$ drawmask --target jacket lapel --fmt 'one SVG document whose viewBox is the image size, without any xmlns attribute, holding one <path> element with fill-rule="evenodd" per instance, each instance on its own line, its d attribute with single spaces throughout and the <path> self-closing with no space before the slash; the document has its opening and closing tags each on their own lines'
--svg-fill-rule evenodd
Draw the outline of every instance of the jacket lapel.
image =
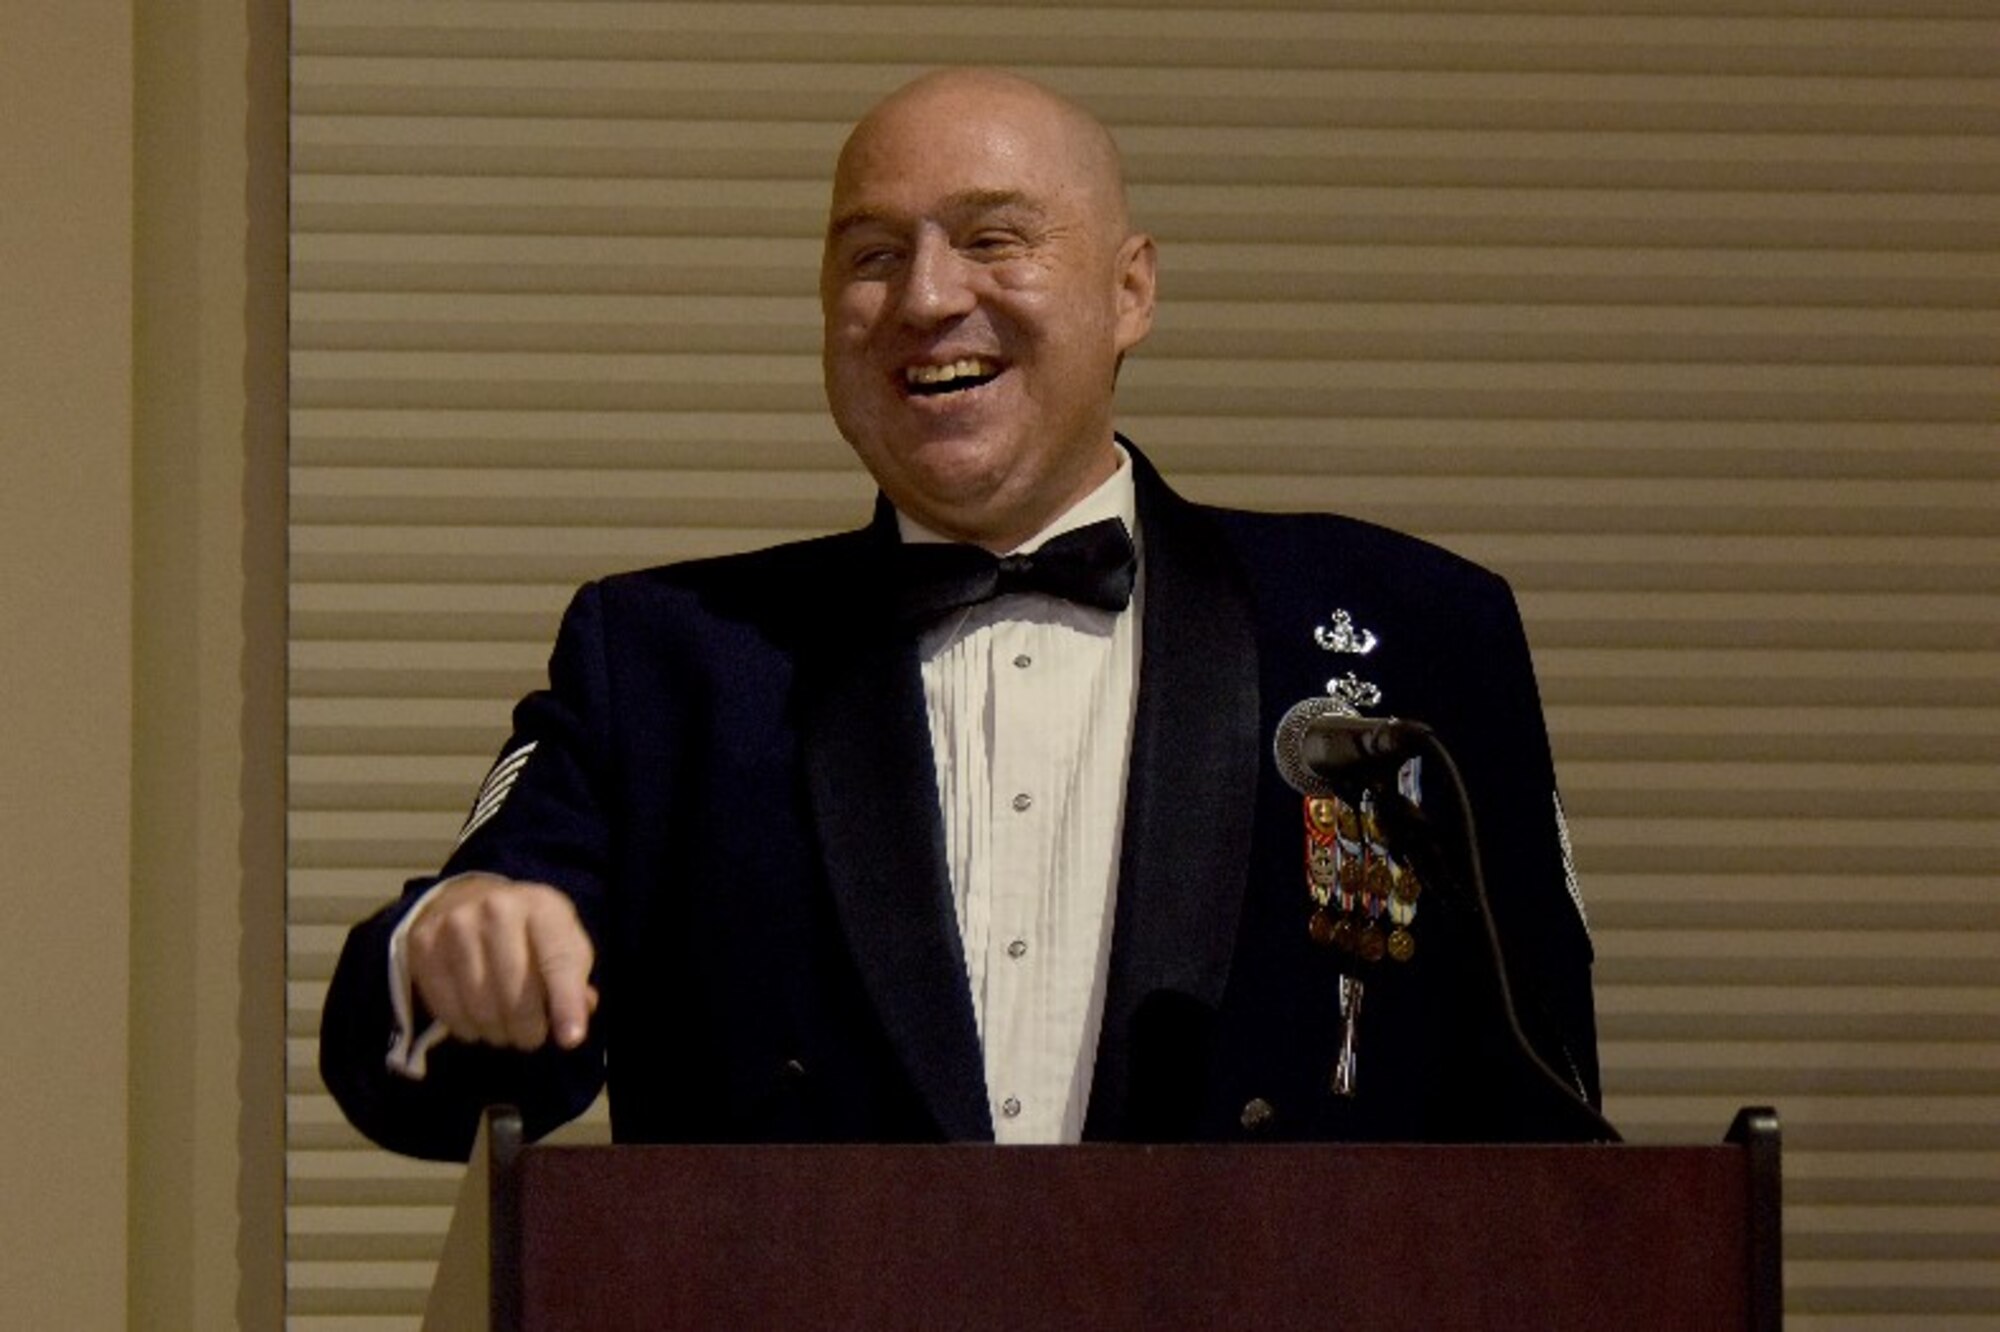
<svg viewBox="0 0 2000 1332">
<path fill-rule="evenodd" d="M 1258 776 L 1258 659 L 1248 595 L 1233 557 L 1197 509 L 1176 496 L 1133 448 L 1143 556 L 1144 600 L 1139 693 L 1133 731 L 1112 948 L 1086 1134 L 1087 1138 L 1176 1137 L 1191 1133 L 1202 1087 L 1203 1053 L 1228 975 L 1247 879 Z"/>
<path fill-rule="evenodd" d="M 801 736 L 809 797 L 832 895 L 852 955 L 886 1033 L 916 1088 L 947 1140 L 992 1139 L 983 1068 L 945 860 L 933 759 L 914 643 L 881 618 L 831 625 L 801 664 Z M 859 586 L 881 587 L 880 541 L 870 541 Z"/>
</svg>

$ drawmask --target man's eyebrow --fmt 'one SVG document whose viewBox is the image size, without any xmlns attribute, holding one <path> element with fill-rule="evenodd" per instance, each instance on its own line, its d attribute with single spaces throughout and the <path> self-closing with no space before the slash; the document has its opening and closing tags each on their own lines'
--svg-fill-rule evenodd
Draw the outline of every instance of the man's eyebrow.
<svg viewBox="0 0 2000 1332">
<path fill-rule="evenodd" d="M 830 222 L 827 231 L 828 242 L 837 241 L 850 232 L 873 225 L 887 225 L 887 219 L 883 214 L 870 210 L 855 210 L 837 217 Z"/>
<path fill-rule="evenodd" d="M 1003 189 L 977 189 L 957 192 L 945 197 L 937 209 L 938 214 L 949 222 L 966 216 L 1015 208 L 1035 210 L 1036 206 L 1031 198 L 1022 191 Z M 837 241 L 852 231 L 873 225 L 893 227 L 897 221 L 893 215 L 875 209 L 861 208 L 837 216 L 829 225 L 827 233 L 829 241 Z"/>
</svg>

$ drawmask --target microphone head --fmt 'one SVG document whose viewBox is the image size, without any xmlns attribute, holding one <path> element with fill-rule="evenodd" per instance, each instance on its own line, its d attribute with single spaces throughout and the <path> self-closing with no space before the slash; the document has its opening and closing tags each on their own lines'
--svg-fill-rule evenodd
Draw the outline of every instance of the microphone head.
<svg viewBox="0 0 2000 1332">
<path fill-rule="evenodd" d="M 1338 795 L 1338 788 L 1319 774 L 1305 758 L 1307 732 L 1314 722 L 1329 717 L 1352 721 L 1351 706 L 1330 696 L 1312 696 L 1295 703 L 1282 718 L 1273 738 L 1273 753 L 1277 768 L 1284 781 L 1296 791 L 1311 798 Z"/>
<path fill-rule="evenodd" d="M 1391 782 L 1409 753 L 1412 743 L 1426 728 L 1392 718 L 1369 718 L 1356 715 L 1349 704 L 1330 696 L 1308 698 L 1294 705 L 1281 720 L 1273 741 L 1274 757 L 1281 776 L 1292 788 L 1307 796 L 1354 796 L 1360 788 Z"/>
</svg>

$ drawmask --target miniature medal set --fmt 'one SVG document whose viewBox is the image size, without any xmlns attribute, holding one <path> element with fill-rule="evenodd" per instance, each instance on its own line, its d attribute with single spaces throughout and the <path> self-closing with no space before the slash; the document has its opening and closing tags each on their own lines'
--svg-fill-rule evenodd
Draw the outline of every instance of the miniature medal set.
<svg viewBox="0 0 2000 1332">
<path fill-rule="evenodd" d="M 1413 868 L 1392 854 L 1381 831 L 1371 791 L 1362 797 L 1359 809 L 1333 796 L 1303 797 L 1306 886 L 1312 906 L 1307 926 L 1313 943 L 1331 947 L 1368 965 L 1387 959 L 1402 964 L 1415 956 L 1416 942 L 1412 928 L 1423 886 Z"/>
</svg>

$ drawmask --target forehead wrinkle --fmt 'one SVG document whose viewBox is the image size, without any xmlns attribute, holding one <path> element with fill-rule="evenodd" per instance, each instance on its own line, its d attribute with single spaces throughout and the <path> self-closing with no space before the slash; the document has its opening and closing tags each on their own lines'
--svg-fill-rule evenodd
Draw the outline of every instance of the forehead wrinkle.
<svg viewBox="0 0 2000 1332">
<path fill-rule="evenodd" d="M 1040 206 L 1027 192 L 1011 189 L 971 189 L 947 195 L 939 212 L 943 216 L 957 218 L 1015 208 L 1019 208 L 1040 212 Z"/>
<path fill-rule="evenodd" d="M 1018 209 L 1039 214 L 1045 210 L 1026 192 L 1009 189 L 969 189 L 948 194 L 932 210 L 937 219 L 948 224 L 959 223 L 969 218 L 1010 209 Z M 878 208 L 863 207 L 840 214 L 828 226 L 828 241 L 836 242 L 849 233 L 875 225 L 894 230 L 903 220 L 900 216 Z"/>
</svg>

